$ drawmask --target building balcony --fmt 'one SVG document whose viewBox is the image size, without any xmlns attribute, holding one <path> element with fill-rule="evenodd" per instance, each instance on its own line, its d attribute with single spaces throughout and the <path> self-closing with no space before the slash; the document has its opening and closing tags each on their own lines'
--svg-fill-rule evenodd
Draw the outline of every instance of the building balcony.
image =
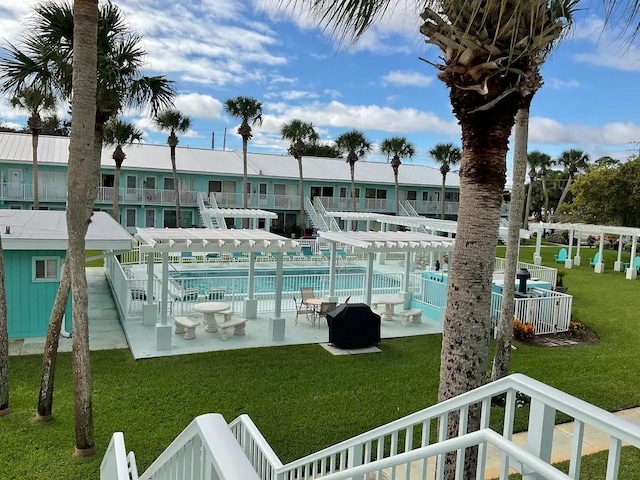
<svg viewBox="0 0 640 480">
<path fill-rule="evenodd" d="M 2 184 L 0 188 L 0 199 L 4 201 L 33 201 L 34 197 L 34 193 L 33 184 L 29 183 L 19 184 Z M 67 189 L 66 185 L 61 185 L 40 183 L 38 187 L 39 193 L 39 202 L 66 202 L 67 196 Z"/>
<path fill-rule="evenodd" d="M 142 188 L 120 188 L 119 201 L 120 204 L 152 205 L 158 205 L 175 206 L 175 192 L 172 190 L 161 190 Z M 114 187 L 99 187 L 98 194 L 96 200 L 97 204 L 104 203 L 113 204 Z M 180 200 L 181 206 L 197 206 L 197 196 L 198 192 L 190 191 L 180 191 Z"/>
</svg>

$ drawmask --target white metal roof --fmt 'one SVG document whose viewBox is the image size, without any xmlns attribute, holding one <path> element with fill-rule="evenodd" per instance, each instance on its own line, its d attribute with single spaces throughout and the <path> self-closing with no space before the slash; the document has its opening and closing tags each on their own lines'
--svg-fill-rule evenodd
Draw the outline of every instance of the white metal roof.
<svg viewBox="0 0 640 480">
<path fill-rule="evenodd" d="M 205 211 L 212 216 L 220 216 L 228 218 L 255 218 L 259 219 L 264 218 L 270 218 L 274 219 L 279 217 L 275 212 L 258 209 L 223 208 L 206 208 Z"/>
<path fill-rule="evenodd" d="M 326 215 L 340 218 L 344 220 L 366 220 L 409 227 L 414 227 L 423 226 L 433 232 L 436 231 L 453 233 L 457 233 L 457 221 L 437 219 L 419 216 L 396 216 L 383 214 L 363 212 L 350 212 L 328 211 Z M 526 239 L 530 238 L 530 231 L 522 229 L 520 231 L 520 238 Z M 500 234 L 506 234 L 507 227 L 499 227 Z"/>
<path fill-rule="evenodd" d="M 183 173 L 238 176 L 243 174 L 243 161 L 241 152 L 177 146 L 176 151 L 176 160 L 179 171 Z M 299 179 L 298 163 L 296 159 L 287 155 L 248 153 L 248 176 L 253 179 L 261 177 Z M 135 144 L 122 147 L 127 157 L 124 163 L 124 169 L 156 170 L 166 172 L 172 172 L 168 145 Z M 337 159 L 314 157 L 303 157 L 304 178 L 308 180 L 350 182 L 350 170 L 344 159 Z M 0 161 L 32 163 L 30 134 L 0 132 Z M 399 170 L 399 183 L 403 185 L 426 186 L 440 186 L 442 179 L 439 169 L 427 166 L 404 163 Z M 69 137 L 61 137 L 41 135 L 39 139 L 38 154 L 40 164 L 66 164 L 68 160 Z M 387 184 L 394 184 L 393 171 L 389 163 L 360 161 L 355 164 L 355 180 L 362 183 Z M 103 168 L 114 168 L 113 147 L 104 147 L 101 161 Z M 446 186 L 455 187 L 459 186 L 459 176 L 451 171 L 446 178 Z"/>
<path fill-rule="evenodd" d="M 39 250 L 43 249 L 58 250 L 66 250 L 68 246 L 68 240 L 66 220 L 66 211 L 47 211 L 15 210 L 1 209 L 0 214 L 0 233 L 2 237 L 2 245 L 4 250 Z M 109 215 L 104 212 L 94 212 L 87 232 L 85 245 L 87 250 L 131 250 L 137 243 L 131 235 Z M 11 233 L 5 233 L 8 226 Z"/>
<path fill-rule="evenodd" d="M 219 229 L 191 228 L 185 229 L 179 228 L 137 228 L 136 238 L 141 242 L 141 251 L 166 251 L 170 252 L 181 251 L 210 252 L 287 252 L 300 251 L 299 242 L 267 231 L 255 229 Z"/>
<path fill-rule="evenodd" d="M 530 223 L 528 228 L 536 230 L 543 230 L 547 229 L 552 230 L 572 230 L 584 233 L 597 234 L 603 234 L 607 233 L 640 237 L 640 228 L 617 226 L 577 223 Z"/>
<path fill-rule="evenodd" d="M 356 250 L 371 252 L 388 251 L 394 252 L 429 251 L 452 251 L 456 240 L 419 232 L 362 232 L 358 231 L 354 232 L 330 232 L 319 232 L 320 237 L 326 241 L 345 244 L 352 246 Z"/>
</svg>

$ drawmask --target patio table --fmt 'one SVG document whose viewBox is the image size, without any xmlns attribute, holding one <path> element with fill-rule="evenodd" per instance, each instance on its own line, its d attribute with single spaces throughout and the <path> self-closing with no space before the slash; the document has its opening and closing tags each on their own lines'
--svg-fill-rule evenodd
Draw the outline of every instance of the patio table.
<svg viewBox="0 0 640 480">
<path fill-rule="evenodd" d="M 214 333 L 218 331 L 218 326 L 215 317 L 215 313 L 219 313 L 231 308 L 229 303 L 222 302 L 204 302 L 193 305 L 193 310 L 204 314 L 203 321 L 205 328 L 205 332 L 210 333 Z"/>
<path fill-rule="evenodd" d="M 379 295 L 372 298 L 372 305 L 382 304 L 385 305 L 385 312 L 382 312 L 381 319 L 387 321 L 392 321 L 393 319 L 395 305 L 404 304 L 404 299 L 398 296 L 392 295 Z"/>
</svg>

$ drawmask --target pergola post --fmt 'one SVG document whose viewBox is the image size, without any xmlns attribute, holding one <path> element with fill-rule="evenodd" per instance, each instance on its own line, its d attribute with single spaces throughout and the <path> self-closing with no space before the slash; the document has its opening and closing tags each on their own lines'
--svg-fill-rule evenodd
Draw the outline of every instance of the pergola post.
<svg viewBox="0 0 640 480">
<path fill-rule="evenodd" d="M 567 258 L 565 261 L 565 268 L 571 269 L 572 267 L 573 262 L 572 258 L 573 236 L 574 232 L 573 229 L 569 229 L 568 244 L 568 253 Z"/>
<path fill-rule="evenodd" d="M 411 252 L 407 251 L 405 255 L 405 269 L 403 278 L 402 283 L 402 289 L 400 293 L 400 297 L 404 298 L 404 309 L 411 309 L 410 305 L 412 298 L 412 294 L 409 289 L 410 281 L 410 264 Z"/>
<path fill-rule="evenodd" d="M 372 294 L 373 284 L 373 275 L 374 271 L 373 267 L 374 263 L 374 252 L 367 252 L 367 263 L 366 278 L 365 293 L 365 297 L 364 304 L 371 305 Z"/>
<path fill-rule="evenodd" d="M 580 266 L 581 262 L 581 258 L 580 254 L 581 244 L 582 233 L 580 229 L 577 232 L 577 241 L 576 254 L 574 258 L 574 265 L 576 266 Z"/>
<path fill-rule="evenodd" d="M 626 271 L 626 278 L 634 281 L 637 277 L 637 270 L 634 266 L 636 254 L 637 241 L 637 237 L 634 233 L 632 243 L 631 255 L 630 260 L 629 267 Z"/>
<path fill-rule="evenodd" d="M 160 323 L 156 323 L 156 346 L 157 350 L 168 350 L 172 348 L 171 336 L 172 326 L 167 324 L 168 277 L 168 252 L 164 251 L 162 253 L 162 275 L 161 279 L 160 318 Z"/>
<path fill-rule="evenodd" d="M 604 271 L 604 263 L 603 259 L 604 251 L 604 232 L 602 232 L 600 236 L 599 253 L 599 260 L 597 264 L 595 265 L 594 270 L 595 273 L 603 273 Z"/>
<path fill-rule="evenodd" d="M 143 304 L 143 325 L 148 326 L 156 325 L 158 308 L 154 297 L 154 251 L 147 252 L 147 288 L 146 290 L 147 302 Z M 143 256 L 141 252 L 139 256 Z"/>
<path fill-rule="evenodd" d="M 272 341 L 284 341 L 285 337 L 285 320 L 282 316 L 281 311 L 283 278 L 283 252 L 276 252 L 276 269 L 275 292 L 275 298 L 274 315 L 269 320 L 269 334 Z"/>
<path fill-rule="evenodd" d="M 544 234 L 544 228 L 540 228 L 538 231 L 536 238 L 536 247 L 533 260 L 535 265 L 541 265 L 542 261 L 541 252 L 541 248 L 542 238 Z"/>
<path fill-rule="evenodd" d="M 255 260 L 256 262 L 255 252 L 250 252 L 249 258 L 247 297 L 245 298 L 244 309 L 244 317 L 248 319 L 257 319 L 257 299 L 254 298 L 255 284 Z"/>
<path fill-rule="evenodd" d="M 332 302 L 337 302 L 337 297 L 335 294 L 336 277 L 337 263 L 337 249 L 336 242 L 329 242 L 330 251 L 329 266 L 329 290 L 328 294 L 327 301 Z"/>
<path fill-rule="evenodd" d="M 622 250 L 623 248 L 622 235 L 619 236 L 619 241 L 617 259 L 614 263 L 614 271 L 618 272 L 622 272 L 624 268 L 623 262 L 621 261 L 622 259 Z"/>
<path fill-rule="evenodd" d="M 382 251 L 378 252 L 378 264 L 380 265 L 384 265 L 386 260 L 386 253 Z M 379 231 L 386 232 L 388 229 L 388 224 L 383 222 L 381 222 L 381 230 Z"/>
</svg>

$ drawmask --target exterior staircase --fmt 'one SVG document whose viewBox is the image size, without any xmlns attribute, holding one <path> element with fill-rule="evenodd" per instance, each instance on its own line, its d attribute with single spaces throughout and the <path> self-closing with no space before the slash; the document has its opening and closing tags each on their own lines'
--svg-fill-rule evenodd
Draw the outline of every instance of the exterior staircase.
<svg viewBox="0 0 640 480">
<path fill-rule="evenodd" d="M 202 223 L 206 228 L 215 229 L 226 229 L 227 227 L 224 217 L 210 214 L 212 209 L 219 209 L 215 198 L 215 194 L 211 193 L 207 196 L 201 192 L 198 192 L 198 197 L 197 202 Z"/>
<path fill-rule="evenodd" d="M 326 215 L 327 211 L 325 207 L 322 203 L 319 198 L 316 197 L 314 200 L 314 206 L 317 212 L 321 215 L 325 222 L 328 227 L 329 231 L 339 232 L 341 230 L 339 226 L 335 217 Z"/>
<path fill-rule="evenodd" d="M 197 417 L 143 473 L 139 476 L 134 453 L 127 453 L 122 432 L 114 433 L 101 464 L 100 480 L 167 480 L 172 479 L 197 480 L 309 480 L 321 478 L 328 480 L 387 478 L 410 480 L 432 478 L 444 480 L 444 460 L 448 453 L 456 453 L 455 479 L 464 479 L 465 452 L 468 447 L 477 447 L 478 459 L 474 479 L 497 478 L 506 480 L 513 471 L 523 474 L 526 480 L 562 480 L 579 478 L 585 431 L 598 433 L 608 438 L 609 458 L 598 478 L 618 479 L 622 442 L 640 449 L 640 427 L 630 422 L 559 390 L 520 374 L 514 374 L 507 377 L 371 430 L 290 463 L 283 464 L 248 415 L 241 415 L 228 425 L 220 414 L 208 414 Z M 555 419 L 558 411 L 573 419 L 574 428 L 569 447 L 566 439 L 557 445 L 569 456 L 568 475 L 552 466 Z M 518 413 L 529 416 L 525 447 L 513 442 L 513 426 L 517 408 L 524 397 L 529 399 L 529 408 Z M 460 418 L 459 437 L 446 439 L 447 426 L 452 413 Z M 480 429 L 469 433 L 467 423 L 470 411 L 474 406 L 479 408 Z M 505 407 L 498 412 L 491 406 L 498 400 Z M 591 453 L 592 447 L 587 446 L 584 454 Z M 438 431 L 431 435 L 432 426 Z"/>
<path fill-rule="evenodd" d="M 316 230 L 325 232 L 330 230 L 323 216 L 318 212 L 309 198 L 305 197 L 304 199 L 305 211 L 313 226 Z"/>
</svg>

